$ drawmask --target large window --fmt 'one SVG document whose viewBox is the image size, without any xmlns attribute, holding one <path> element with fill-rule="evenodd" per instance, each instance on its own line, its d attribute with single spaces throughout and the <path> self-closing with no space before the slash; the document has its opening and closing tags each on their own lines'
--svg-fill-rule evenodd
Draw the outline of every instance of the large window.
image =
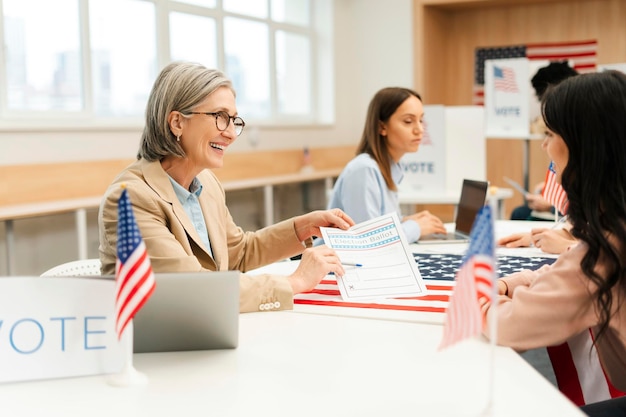
<svg viewBox="0 0 626 417">
<path fill-rule="evenodd" d="M 0 127 L 24 124 L 84 125 L 89 123 L 113 125 L 141 122 L 150 88 L 161 67 L 174 60 L 189 60 L 223 70 L 232 80 L 236 89 L 239 113 L 249 121 L 265 124 L 316 124 L 333 122 L 332 43 L 332 0 L 0 0 L 3 28 L 0 34 L 5 48 L 0 54 L 0 63 L 4 69 L 0 74 Z"/>
</svg>

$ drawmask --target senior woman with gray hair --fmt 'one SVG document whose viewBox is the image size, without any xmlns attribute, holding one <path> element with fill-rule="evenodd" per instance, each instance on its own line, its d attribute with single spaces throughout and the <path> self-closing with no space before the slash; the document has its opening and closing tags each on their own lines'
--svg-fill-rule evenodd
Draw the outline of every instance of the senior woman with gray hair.
<svg viewBox="0 0 626 417">
<path fill-rule="evenodd" d="M 99 213 L 100 256 L 103 274 L 115 274 L 117 227 L 117 204 L 124 185 L 128 192 L 136 219 L 155 272 L 209 271 L 238 270 L 244 272 L 240 276 L 240 312 L 264 310 L 268 305 L 280 310 L 292 308 L 294 294 L 311 290 L 327 273 L 344 274 L 341 262 L 330 247 L 310 248 L 311 237 L 320 235 L 320 227 L 337 227 L 346 229 L 354 224 L 353 220 L 339 209 L 314 211 L 253 232 L 243 230 L 235 224 L 227 207 L 223 188 L 211 169 L 222 167 L 225 152 L 243 130 L 245 122 L 238 116 L 232 82 L 220 72 L 194 63 L 176 62 L 168 65 L 161 71 L 151 91 L 146 110 L 146 121 L 136 161 L 122 171 L 106 191 Z M 302 258 L 295 272 L 288 276 L 267 274 L 254 276 L 246 275 L 246 271 L 301 253 Z"/>
</svg>

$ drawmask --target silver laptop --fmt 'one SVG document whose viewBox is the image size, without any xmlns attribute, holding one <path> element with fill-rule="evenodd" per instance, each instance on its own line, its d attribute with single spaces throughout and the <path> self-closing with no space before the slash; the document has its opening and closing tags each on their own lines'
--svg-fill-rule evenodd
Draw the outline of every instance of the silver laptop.
<svg viewBox="0 0 626 417">
<path fill-rule="evenodd" d="M 460 243 L 469 241 L 470 232 L 477 214 L 480 209 L 485 205 L 489 183 L 485 181 L 480 181 L 465 179 L 463 181 L 460 199 L 456 209 L 455 226 L 455 230 L 447 234 L 433 234 L 420 237 L 417 243 Z"/>
<path fill-rule="evenodd" d="M 239 271 L 221 271 L 219 272 L 209 272 L 165 273 L 155 274 L 156 286 L 154 293 L 133 319 L 134 337 L 134 352 L 162 352 L 236 348 L 238 344 L 239 302 Z"/>
</svg>

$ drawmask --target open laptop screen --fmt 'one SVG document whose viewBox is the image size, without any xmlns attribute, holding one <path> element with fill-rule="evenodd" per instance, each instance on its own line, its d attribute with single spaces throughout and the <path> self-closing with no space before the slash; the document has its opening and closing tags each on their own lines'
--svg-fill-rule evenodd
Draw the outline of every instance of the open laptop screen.
<svg viewBox="0 0 626 417">
<path fill-rule="evenodd" d="M 488 182 L 465 179 L 464 178 L 461 195 L 457 209 L 455 224 L 455 231 L 469 235 L 475 218 L 478 212 L 485 204 Z"/>
<path fill-rule="evenodd" d="M 134 336 L 134 352 L 160 352 L 236 348 L 238 344 L 239 298 L 239 271 L 218 271 L 216 272 L 195 272 L 155 273 L 156 285 L 155 292 L 133 319 Z"/>
</svg>

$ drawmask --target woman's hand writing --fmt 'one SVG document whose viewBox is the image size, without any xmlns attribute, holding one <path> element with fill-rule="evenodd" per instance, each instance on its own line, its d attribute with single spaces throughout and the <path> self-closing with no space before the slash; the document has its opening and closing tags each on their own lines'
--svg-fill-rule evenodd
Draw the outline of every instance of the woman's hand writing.
<svg viewBox="0 0 626 417">
<path fill-rule="evenodd" d="M 336 254 L 334 250 L 324 245 L 313 248 L 307 248 L 303 253 L 298 268 L 288 278 L 294 294 L 296 294 L 312 290 L 325 276 L 331 272 L 338 276 L 343 276 L 345 272 L 339 258 Z"/>
</svg>

